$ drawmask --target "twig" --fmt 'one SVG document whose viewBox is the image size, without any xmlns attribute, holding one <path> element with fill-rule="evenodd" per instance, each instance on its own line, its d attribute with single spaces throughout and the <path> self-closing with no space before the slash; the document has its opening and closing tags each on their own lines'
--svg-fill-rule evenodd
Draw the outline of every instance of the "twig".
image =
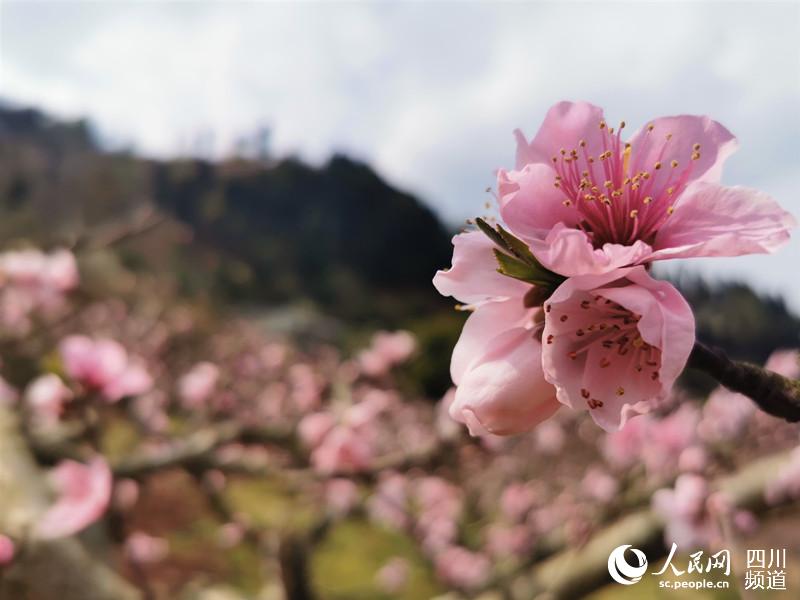
<svg viewBox="0 0 800 600">
<path fill-rule="evenodd" d="M 748 396 L 764 411 L 771 415 L 782 418 L 790 422 L 800 422 L 800 381 L 795 381 L 761 367 L 749 363 L 731 360 L 721 349 L 707 347 L 697 340 L 688 361 L 687 366 L 704 372 L 732 391 Z"/>
</svg>

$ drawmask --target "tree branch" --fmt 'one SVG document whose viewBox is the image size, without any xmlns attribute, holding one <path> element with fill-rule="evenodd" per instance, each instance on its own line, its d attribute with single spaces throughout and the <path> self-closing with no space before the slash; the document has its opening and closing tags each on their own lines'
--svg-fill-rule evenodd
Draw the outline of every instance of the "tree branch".
<svg viewBox="0 0 800 600">
<path fill-rule="evenodd" d="M 771 415 L 782 418 L 790 422 L 800 422 L 800 381 L 793 380 L 753 364 L 732 360 L 719 348 L 709 348 L 697 340 L 688 360 L 687 366 L 708 374 L 731 391 L 740 393 L 750 398 L 764 411 Z"/>
</svg>

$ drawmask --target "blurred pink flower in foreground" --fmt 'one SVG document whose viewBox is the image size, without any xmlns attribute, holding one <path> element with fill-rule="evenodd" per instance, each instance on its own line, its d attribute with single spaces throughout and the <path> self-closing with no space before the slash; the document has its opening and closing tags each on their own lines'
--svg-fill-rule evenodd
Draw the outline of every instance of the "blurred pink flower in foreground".
<svg viewBox="0 0 800 600">
<path fill-rule="evenodd" d="M 429 553 L 434 554 L 454 542 L 458 533 L 458 520 L 461 515 L 463 504 L 462 491 L 457 487 L 444 479 L 434 476 L 427 476 L 415 482 L 414 493 L 417 509 L 416 531 L 422 546 Z"/>
<path fill-rule="evenodd" d="M 78 284 L 79 279 L 77 266 L 74 255 L 66 249 L 59 249 L 47 254 L 38 249 L 28 249 L 26 250 L 10 251 L 0 254 L 0 278 L 5 279 L 15 285 L 21 285 L 35 288 L 44 293 L 51 291 L 56 292 L 65 292 L 75 288 Z"/>
<path fill-rule="evenodd" d="M 500 507 L 503 514 L 507 519 L 513 522 L 523 521 L 531 510 L 536 504 L 538 497 L 530 485 L 520 482 L 515 482 L 508 485 L 503 491 L 500 498 Z"/>
<path fill-rule="evenodd" d="M 664 540 L 668 546 L 674 542 L 686 552 L 702 548 L 709 548 L 723 539 L 723 531 L 719 525 L 720 520 L 727 521 L 734 531 L 747 534 L 752 533 L 758 524 L 754 515 L 748 511 L 736 509 L 727 495 L 721 492 L 712 492 L 706 479 L 696 474 L 684 474 L 679 476 L 675 482 L 674 489 L 663 489 L 656 491 L 652 498 L 653 509 L 665 520 Z"/>
<path fill-rule="evenodd" d="M 46 254 L 37 249 L 11 250 L 0 255 L 0 322 L 4 327 L 17 334 L 21 334 L 27 331 L 31 324 L 30 317 L 36 312 L 40 311 L 44 314 L 52 313 L 63 305 L 66 293 L 75 288 L 78 283 L 78 271 L 74 256 L 70 251 L 62 249 Z"/>
<path fill-rule="evenodd" d="M 652 498 L 653 509 L 662 516 L 666 522 L 665 537 L 667 544 L 677 543 L 679 547 L 687 550 L 702 547 L 707 547 L 712 537 L 712 532 L 705 514 L 705 505 L 710 492 L 707 482 L 702 476 L 687 474 L 681 476 L 676 480 L 674 489 L 662 489 L 657 491 Z"/>
<path fill-rule="evenodd" d="M 712 442 L 735 441 L 748 427 L 757 412 L 756 406 L 751 399 L 720 386 L 710 394 L 703 408 L 703 418 L 699 426 L 699 433 L 704 440 Z M 800 374 L 800 356 L 797 350 L 791 349 L 773 351 L 765 364 L 765 368 L 789 378 L 796 379 Z"/>
<path fill-rule="evenodd" d="M 594 500 L 602 504 L 608 504 L 615 498 L 619 489 L 619 485 L 618 480 L 599 467 L 591 467 L 585 474 L 581 482 L 581 488 L 585 495 Z"/>
<path fill-rule="evenodd" d="M 437 576 L 446 582 L 462 589 L 474 589 L 479 587 L 487 581 L 490 574 L 491 565 L 489 559 L 483 554 L 470 551 L 462 547 L 452 546 L 437 554 L 435 564 Z"/>
<path fill-rule="evenodd" d="M 25 400 L 36 418 L 42 422 L 48 424 L 57 422 L 64 410 L 64 406 L 73 396 L 72 392 L 56 374 L 48 373 L 38 377 L 29 384 L 25 392 Z"/>
<path fill-rule="evenodd" d="M 131 561 L 141 564 L 149 564 L 157 562 L 161 560 L 168 554 L 169 548 L 169 544 L 165 539 L 149 535 L 143 532 L 137 531 L 128 536 L 125 542 L 125 552 Z"/>
<path fill-rule="evenodd" d="M 390 471 L 381 473 L 374 491 L 367 504 L 368 514 L 372 520 L 385 526 L 400 530 L 406 527 L 409 521 L 408 506 L 408 480 L 405 475 Z"/>
<path fill-rule="evenodd" d="M 540 262 L 552 271 L 567 276 L 601 273 L 653 260 L 697 256 L 733 256 L 774 251 L 789 240 L 789 229 L 796 225 L 795 219 L 764 193 L 741 187 L 725 187 L 719 183 L 724 162 L 737 148 L 735 137 L 720 124 L 706 117 L 684 115 L 659 118 L 634 133 L 628 144 L 621 140 L 622 123 L 616 132 L 605 124 L 602 108 L 583 102 L 560 102 L 550 109 L 537 135 L 529 143 L 520 131 L 515 132 L 518 144 L 516 170 L 498 173 L 498 193 L 502 217 L 514 233 L 525 239 Z"/>
<path fill-rule="evenodd" d="M 198 409 L 203 407 L 215 389 L 219 378 L 220 372 L 218 367 L 212 363 L 208 362 L 200 362 L 195 365 L 186 373 L 180 377 L 177 383 L 177 392 L 183 406 L 188 409 Z"/>
<path fill-rule="evenodd" d="M 416 340 L 410 332 L 401 330 L 394 332 L 379 331 L 373 336 L 370 346 L 358 355 L 357 362 L 362 373 L 368 376 L 377 377 L 384 375 L 392 368 L 408 360 L 416 349 Z"/>
<path fill-rule="evenodd" d="M 107 339 L 94 340 L 82 335 L 71 335 L 60 342 L 59 348 L 66 373 L 89 390 L 99 392 L 107 401 L 114 402 L 125 396 L 142 394 L 152 388 L 153 380 L 140 361 L 130 357 L 124 347 L 115 341 Z"/>
<path fill-rule="evenodd" d="M 56 501 L 36 523 L 35 536 L 41 539 L 51 539 L 73 535 L 95 522 L 105 513 L 111 499 L 112 477 L 110 468 L 102 457 L 95 457 L 89 463 L 84 464 L 69 460 L 62 461 L 49 474 L 54 489 L 57 495 Z"/>
<path fill-rule="evenodd" d="M 768 505 L 776 505 L 788 501 L 795 501 L 800 500 L 800 447 L 793 449 L 790 459 L 769 482 L 765 488 L 764 497 Z"/>
<path fill-rule="evenodd" d="M 498 273 L 493 253 L 494 245 L 481 231 L 458 234 L 453 240 L 454 250 L 452 268 L 437 272 L 433 283 L 442 295 L 451 295 L 474 310 L 466 323 L 452 355 L 451 376 L 456 386 L 456 396 L 450 408 L 451 417 L 467 425 L 473 435 L 486 431 L 500 435 L 519 433 L 529 430 L 552 415 L 559 407 L 553 387 L 545 381 L 541 368 L 541 345 L 534 335 L 534 309 L 526 308 L 523 299 L 532 286 Z"/>
<path fill-rule="evenodd" d="M 488 528 L 487 535 L 486 550 L 490 555 L 500 558 L 510 556 L 525 556 L 530 550 L 533 543 L 533 537 L 528 527 L 521 525 L 510 525 L 494 524 Z"/>
<path fill-rule="evenodd" d="M 376 575 L 376 581 L 379 587 L 385 592 L 391 594 L 396 594 L 402 591 L 407 585 L 410 573 L 410 566 L 407 560 L 401 557 L 394 557 L 385 563 L 381 568 Z"/>
<path fill-rule="evenodd" d="M 605 274 L 570 278 L 561 285 L 545 303 L 542 361 L 545 376 L 556 388 L 559 401 L 573 408 L 588 407 L 592 418 L 606 430 L 617 430 L 629 417 L 649 411 L 651 401 L 665 397 L 684 368 L 694 343 L 694 320 L 690 307 L 674 287 L 667 283 L 652 279 L 642 267 L 634 267 Z"/>
<path fill-rule="evenodd" d="M 359 494 L 357 485 L 352 480 L 344 478 L 334 478 L 326 481 L 324 493 L 326 504 L 330 512 L 337 516 L 343 516 L 350 512 L 357 504 L 359 500 Z"/>
<path fill-rule="evenodd" d="M 13 560 L 15 555 L 15 548 L 14 544 L 10 538 L 0 533 L 0 567 L 10 564 Z"/>
<path fill-rule="evenodd" d="M 360 402 L 346 408 L 338 414 L 331 412 L 320 412 L 307 415 L 299 422 L 298 431 L 301 440 L 311 451 L 311 461 L 317 471 L 324 474 L 331 474 L 341 472 L 358 472 L 369 468 L 373 461 L 377 433 L 372 426 L 389 401 L 388 396 L 371 394 L 367 396 Z"/>
</svg>

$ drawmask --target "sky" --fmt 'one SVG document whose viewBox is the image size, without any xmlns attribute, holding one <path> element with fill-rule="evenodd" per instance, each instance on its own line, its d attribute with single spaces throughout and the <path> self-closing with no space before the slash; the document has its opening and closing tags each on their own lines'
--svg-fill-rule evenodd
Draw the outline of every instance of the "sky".
<svg viewBox="0 0 800 600">
<path fill-rule="evenodd" d="M 722 181 L 766 190 L 797 216 L 800 209 L 800 3 L 658 2 L 616 3 L 407 2 L 165 2 L 0 0 L 0 98 L 33 105 L 67 118 L 90 117 L 105 144 L 159 157 L 196 153 L 221 156 L 231 152 L 238 140 L 260 127 L 269 127 L 271 148 L 276 155 L 295 154 L 317 165 L 341 151 L 371 164 L 393 184 L 418 195 L 452 225 L 483 212 L 496 168 L 513 166 L 515 127 L 533 136 L 549 106 L 562 99 L 587 100 L 603 106 L 610 123 L 624 119 L 631 131 L 656 116 L 676 114 L 710 114 L 738 136 L 741 149 L 729 161 Z M 778 256 L 682 261 L 668 270 L 702 274 L 713 279 L 743 279 L 766 293 L 783 293 L 795 311 L 800 311 L 800 233 Z"/>
</svg>

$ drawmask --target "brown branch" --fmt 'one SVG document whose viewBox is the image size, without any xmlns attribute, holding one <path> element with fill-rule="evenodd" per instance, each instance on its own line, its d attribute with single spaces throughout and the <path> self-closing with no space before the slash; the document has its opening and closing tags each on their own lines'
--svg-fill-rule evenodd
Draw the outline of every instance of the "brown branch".
<svg viewBox="0 0 800 600">
<path fill-rule="evenodd" d="M 800 422 L 800 381 L 792 380 L 758 366 L 749 363 L 731 360 L 721 349 L 707 347 L 697 340 L 688 361 L 687 366 L 701 371 L 709 375 L 730 390 L 748 396 L 764 411 L 771 415 L 782 418 L 790 422 Z"/>
</svg>

